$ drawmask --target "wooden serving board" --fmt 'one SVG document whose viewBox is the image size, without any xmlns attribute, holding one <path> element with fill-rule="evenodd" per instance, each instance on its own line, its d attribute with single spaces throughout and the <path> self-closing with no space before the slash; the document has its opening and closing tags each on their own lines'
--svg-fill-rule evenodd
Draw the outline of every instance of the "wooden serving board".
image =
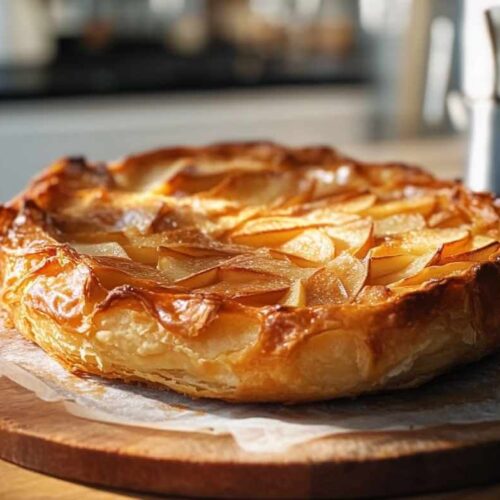
<svg viewBox="0 0 500 500">
<path fill-rule="evenodd" d="M 28 468 L 66 479 L 131 490 L 186 496 L 225 497 L 292 497 L 357 497 L 395 495 L 444 490 L 487 483 L 500 480 L 500 422 L 469 425 L 451 426 L 408 432 L 386 432 L 342 434 L 297 446 L 281 454 L 255 454 L 242 451 L 229 436 L 160 431 L 88 421 L 68 414 L 60 403 L 44 403 L 33 394 L 5 378 L 0 378 L 0 457 Z"/>
</svg>

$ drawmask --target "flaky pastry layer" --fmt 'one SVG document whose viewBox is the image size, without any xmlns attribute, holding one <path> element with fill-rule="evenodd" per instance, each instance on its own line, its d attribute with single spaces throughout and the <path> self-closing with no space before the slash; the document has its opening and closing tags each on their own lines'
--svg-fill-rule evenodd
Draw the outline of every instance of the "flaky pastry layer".
<svg viewBox="0 0 500 500">
<path fill-rule="evenodd" d="M 459 182 L 441 181 L 421 169 L 398 164 L 374 165 L 358 162 L 328 148 L 288 148 L 269 143 L 242 143 L 193 148 L 170 148 L 134 156 L 110 164 L 92 164 L 81 158 L 66 158 L 49 167 L 27 190 L 0 210 L 1 300 L 19 331 L 74 372 L 164 386 L 189 395 L 234 401 L 279 402 L 311 401 L 419 385 L 453 366 L 476 360 L 500 348 L 500 318 L 499 209 L 493 196 L 469 192 Z"/>
</svg>

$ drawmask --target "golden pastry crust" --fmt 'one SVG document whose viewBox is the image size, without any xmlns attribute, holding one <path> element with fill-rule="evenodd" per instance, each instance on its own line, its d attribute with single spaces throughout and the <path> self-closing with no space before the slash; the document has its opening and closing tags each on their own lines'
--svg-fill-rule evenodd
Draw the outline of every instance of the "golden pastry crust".
<svg viewBox="0 0 500 500">
<path fill-rule="evenodd" d="M 492 195 L 471 193 L 459 183 L 438 180 L 421 169 L 397 164 L 371 165 L 355 161 L 325 147 L 292 149 L 269 143 L 243 143 L 194 148 L 170 148 L 139 155 L 109 164 L 91 164 L 80 158 L 62 159 L 46 170 L 25 192 L 0 210 L 1 299 L 18 329 L 72 371 L 164 386 L 192 396 L 218 398 L 231 401 L 288 402 L 310 401 L 418 385 L 453 366 L 481 358 L 500 347 L 500 315 L 499 210 Z"/>
</svg>

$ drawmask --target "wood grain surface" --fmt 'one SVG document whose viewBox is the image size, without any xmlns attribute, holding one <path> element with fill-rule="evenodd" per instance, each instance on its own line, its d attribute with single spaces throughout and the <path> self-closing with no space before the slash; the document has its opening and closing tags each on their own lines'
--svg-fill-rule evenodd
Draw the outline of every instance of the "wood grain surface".
<svg viewBox="0 0 500 500">
<path fill-rule="evenodd" d="M 94 500 L 181 500 L 182 497 L 178 497 L 129 492 L 72 482 L 35 472 L 7 462 L 0 460 L 0 499 L 5 500 L 72 500 L 86 498 Z M 469 488 L 434 494 L 400 497 L 393 497 L 392 500 L 497 500 L 500 496 L 500 484 L 488 486 Z"/>
<path fill-rule="evenodd" d="M 167 432 L 113 425 L 80 419 L 67 413 L 59 403 L 45 403 L 4 377 L 0 382 L 2 401 L 0 408 L 0 457 L 37 471 L 72 480 L 122 489 L 183 496 L 249 497 L 321 497 L 325 498 L 397 495 L 443 490 L 500 481 L 500 423 L 454 426 L 408 432 L 356 434 L 333 436 L 295 447 L 282 454 L 261 454 L 247 453 L 238 448 L 231 437 Z"/>
</svg>

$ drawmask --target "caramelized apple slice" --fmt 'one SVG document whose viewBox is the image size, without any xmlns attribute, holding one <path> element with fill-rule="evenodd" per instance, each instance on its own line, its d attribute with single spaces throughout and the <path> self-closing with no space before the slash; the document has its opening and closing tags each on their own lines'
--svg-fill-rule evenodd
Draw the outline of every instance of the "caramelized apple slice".
<svg viewBox="0 0 500 500">
<path fill-rule="evenodd" d="M 388 301 L 394 294 L 392 290 L 385 286 L 377 285 L 365 285 L 361 291 L 356 298 L 357 303 L 370 305 Z"/>
<path fill-rule="evenodd" d="M 276 259 L 280 259 L 281 260 L 285 259 L 289 261 L 295 265 L 304 268 L 309 268 L 313 267 L 316 268 L 318 267 L 318 263 L 304 258 L 296 254 L 287 253 L 279 249 L 273 248 L 269 248 L 268 251 L 270 256 Z"/>
<path fill-rule="evenodd" d="M 288 205 L 272 210 L 277 215 L 282 215 L 303 216 L 324 209 L 328 209 L 331 211 L 330 207 L 339 206 L 344 202 L 362 195 L 356 191 L 354 192 L 345 192 L 339 193 L 317 200 L 302 202 L 292 206 L 287 204 Z M 336 211 L 335 214 L 340 214 L 343 212 Z M 350 214 L 344 214 L 344 216 L 348 216 Z M 350 217 L 356 219 L 359 217 Z"/>
<path fill-rule="evenodd" d="M 116 183 L 123 189 L 138 192 L 155 192 L 167 194 L 168 190 L 165 190 L 165 186 L 174 178 L 187 168 L 189 160 L 183 159 L 175 161 L 158 162 L 153 166 L 146 166 L 142 168 L 131 169 L 127 169 L 123 172 L 121 171 L 123 167 L 120 163 L 112 164 L 110 168 L 113 173 L 113 177 Z"/>
<path fill-rule="evenodd" d="M 402 245 L 400 241 L 396 240 L 389 240 L 378 246 L 371 248 L 369 252 L 369 257 L 376 259 L 383 257 L 388 257 L 404 255 L 410 255 Z"/>
<path fill-rule="evenodd" d="M 135 234 L 128 235 L 128 244 L 132 245 L 132 246 L 144 248 L 144 247 L 157 248 L 161 246 L 170 241 L 170 233 L 166 232 L 159 232 L 151 234 L 147 235 Z"/>
<path fill-rule="evenodd" d="M 238 301 L 247 305 L 260 306 L 278 303 L 288 291 L 290 286 L 287 280 L 276 278 L 270 279 L 268 275 L 260 278 L 254 276 L 254 279 L 246 281 L 221 281 L 210 286 L 198 289 L 198 291 L 218 294 Z"/>
<path fill-rule="evenodd" d="M 299 217 L 287 215 L 270 215 L 249 220 L 237 231 L 232 236 L 235 241 L 241 239 L 246 236 L 266 234 L 273 237 L 273 233 L 284 233 L 289 232 L 291 236 L 285 235 L 291 237 L 299 231 L 309 228 L 315 228 L 325 226 L 339 226 L 360 220 L 360 217 L 354 214 L 335 212 L 328 208 L 322 208 L 313 210 Z M 282 239 L 281 235 L 277 238 Z"/>
<path fill-rule="evenodd" d="M 214 283 L 218 280 L 218 267 L 213 267 L 211 268 L 207 268 L 183 278 L 176 280 L 175 284 L 181 286 L 192 289 L 195 289 L 203 287 L 208 286 Z"/>
<path fill-rule="evenodd" d="M 215 240 L 204 243 L 187 243 L 179 242 L 165 243 L 162 247 L 187 256 L 194 257 L 224 257 L 228 258 L 248 251 L 250 248 L 242 246 L 222 243 Z"/>
<path fill-rule="evenodd" d="M 281 301 L 282 305 L 293 307 L 304 307 L 306 304 L 306 290 L 304 285 L 303 280 L 299 279 L 293 282 L 288 291 Z"/>
<path fill-rule="evenodd" d="M 115 242 L 107 242 L 103 243 L 87 244 L 75 243 L 71 245 L 71 246 L 80 253 L 93 256 L 107 256 L 114 257 L 129 258 L 129 256 L 123 247 L 119 243 Z"/>
<path fill-rule="evenodd" d="M 368 268 L 367 264 L 359 259 L 354 257 L 348 253 L 343 253 L 329 263 L 326 266 L 330 271 L 336 274 L 341 281 L 349 296 L 350 300 L 354 299 L 361 290 L 366 282 L 368 274 Z"/>
<path fill-rule="evenodd" d="M 235 201 L 245 206 L 258 205 L 278 205 L 284 202 L 290 197 L 298 194 L 297 191 L 301 191 L 297 175 L 292 172 L 278 172 L 269 171 L 265 172 L 237 173 L 225 178 L 219 185 L 206 193 L 208 197 L 219 198 Z M 306 190 L 309 184 L 303 187 Z"/>
<path fill-rule="evenodd" d="M 139 262 L 157 267 L 159 267 L 158 264 L 160 252 L 160 248 L 163 244 L 166 236 L 162 233 L 157 233 L 146 237 L 140 238 L 133 237 L 129 239 L 129 243 L 124 247 L 129 256 L 134 260 Z M 181 258 L 180 254 L 178 258 Z"/>
<path fill-rule="evenodd" d="M 297 236 L 306 229 L 312 228 L 346 223 L 359 218 L 346 214 L 329 214 L 319 217 L 301 217 L 273 216 L 250 220 L 246 223 L 238 230 L 231 234 L 231 238 L 235 243 L 262 247 L 278 246 Z"/>
<path fill-rule="evenodd" d="M 249 294 L 244 294 L 234 297 L 240 303 L 248 306 L 259 307 L 278 304 L 282 299 L 282 298 L 287 292 L 287 288 L 283 288 L 285 289 L 266 291 Z"/>
<path fill-rule="evenodd" d="M 125 245 L 124 249 L 131 259 L 138 262 L 156 267 L 158 263 L 159 253 L 158 247 L 144 246 Z"/>
<path fill-rule="evenodd" d="M 326 227 L 325 232 L 334 240 L 337 251 L 340 252 L 346 250 L 354 256 L 361 258 L 365 256 L 373 242 L 373 223 L 368 220 L 362 220 L 344 225 L 345 226 L 333 227 Z"/>
<path fill-rule="evenodd" d="M 439 251 L 441 258 L 460 252 L 469 247 L 471 240 L 471 236 L 469 231 L 463 228 L 437 229 L 424 228 L 420 230 L 414 230 L 399 234 L 391 239 L 386 240 L 383 244 L 371 249 L 370 253 L 370 257 L 375 258 L 403 255 L 411 255 L 416 256 L 432 252 Z"/>
<path fill-rule="evenodd" d="M 168 249 L 183 255 L 191 257 L 213 257 L 230 256 L 231 254 L 222 251 L 209 246 L 200 246 L 178 243 L 164 245 L 163 248 Z"/>
<path fill-rule="evenodd" d="M 331 304 L 342 304 L 348 302 L 349 296 L 340 279 L 333 274 L 321 267 L 310 279 L 306 281 L 305 286 L 306 302 L 308 306 L 324 305 Z"/>
<path fill-rule="evenodd" d="M 227 258 L 225 257 L 212 257 L 198 258 L 187 256 L 166 248 L 160 248 L 159 252 L 158 267 L 170 281 L 188 287 L 198 287 L 205 286 L 213 282 L 217 279 L 217 273 L 213 271 Z"/>
<path fill-rule="evenodd" d="M 87 244 L 112 243 L 116 242 L 122 246 L 125 246 L 128 242 L 127 236 L 123 232 L 119 231 L 106 232 L 104 231 L 94 231 L 90 232 L 84 231 L 74 231 L 72 232 L 68 232 L 66 239 L 73 246 L 73 241 L 76 244 Z"/>
<path fill-rule="evenodd" d="M 436 262 L 439 258 L 440 253 L 438 249 L 418 256 L 414 256 L 402 255 L 382 258 L 378 260 L 375 259 L 370 262 L 370 269 L 372 269 L 369 282 L 372 285 L 386 285 L 397 282 L 420 273 L 422 270 Z M 394 271 L 386 274 L 377 274 L 382 272 L 390 267 L 390 265 L 395 265 Z M 399 267 L 403 262 L 408 262 L 404 267 Z M 384 263 L 383 259 L 388 259 Z"/>
<path fill-rule="evenodd" d="M 281 251 L 292 256 L 296 256 L 314 263 L 323 263 L 333 258 L 335 254 L 335 246 L 331 238 L 323 231 L 319 229 L 308 229 L 279 247 Z"/>
<path fill-rule="evenodd" d="M 158 261 L 159 249 L 162 246 L 165 250 L 169 249 L 178 254 L 194 257 L 221 257 L 226 256 L 226 258 L 248 251 L 248 248 L 221 242 L 211 239 L 206 236 L 195 231 L 173 231 L 169 232 L 162 232 L 145 236 L 136 235 L 129 237 L 129 243 L 123 246 L 131 258 L 140 262 L 156 266 Z"/>
<path fill-rule="evenodd" d="M 330 205 L 333 212 L 347 213 L 355 214 L 364 212 L 375 204 L 377 200 L 377 196 L 372 193 L 365 193 L 346 200 L 342 203 Z"/>
<path fill-rule="evenodd" d="M 485 236 L 477 235 L 473 237 L 469 248 L 462 252 L 448 255 L 441 259 L 441 263 L 445 264 L 451 262 L 463 261 L 480 262 L 487 260 L 492 255 L 500 249 L 500 242 L 492 238 L 487 237 Z"/>
<path fill-rule="evenodd" d="M 123 247 L 132 259 L 147 264 L 156 266 L 161 252 L 165 255 L 170 251 L 175 256 L 181 259 L 183 255 L 187 258 L 198 258 L 202 259 L 210 257 L 215 258 L 226 259 L 249 250 L 243 247 L 239 247 L 235 245 L 225 244 L 215 241 L 204 240 L 202 241 L 177 241 L 173 238 L 169 239 L 167 235 L 160 233 L 143 238 L 131 238 L 130 244 Z"/>
<path fill-rule="evenodd" d="M 467 230 L 465 230 L 461 232 L 461 235 L 457 234 L 456 239 L 448 241 L 442 244 L 440 251 L 440 260 L 445 259 L 458 253 L 462 253 L 470 246 L 472 238 L 471 233 Z"/>
<path fill-rule="evenodd" d="M 422 254 L 434 249 L 443 248 L 446 254 L 456 251 L 467 246 L 470 238 L 470 233 L 467 229 L 455 228 L 429 228 L 416 231 L 412 231 L 402 234 L 398 240 L 406 251 L 416 254 Z"/>
<path fill-rule="evenodd" d="M 219 273 L 219 281 L 226 283 L 245 283 L 260 280 L 265 281 L 266 279 L 270 280 L 279 276 L 258 269 L 233 266 L 230 264 L 224 264 L 220 266 Z"/>
<path fill-rule="evenodd" d="M 224 178 L 224 172 L 216 172 L 215 170 L 209 173 L 203 172 L 199 165 L 195 165 L 188 163 L 184 167 L 178 168 L 176 172 L 172 172 L 172 175 L 168 178 L 161 179 L 161 182 L 156 184 L 150 188 L 153 193 L 168 195 L 191 194 L 200 193 L 213 188 L 221 182 Z"/>
<path fill-rule="evenodd" d="M 283 217 L 278 216 L 274 217 L 268 217 L 251 220 L 246 223 L 242 228 L 231 235 L 231 239 L 236 243 L 262 247 L 279 245 L 296 236 L 305 228 L 314 226 L 313 222 L 291 217 Z"/>
<path fill-rule="evenodd" d="M 423 269 L 418 273 L 395 282 L 389 285 L 391 289 L 406 286 L 420 285 L 428 281 L 432 280 L 447 279 L 451 277 L 461 276 L 473 266 L 475 262 L 453 262 L 444 265 L 434 266 L 430 266 Z"/>
<path fill-rule="evenodd" d="M 82 256 L 84 260 L 89 259 L 88 265 L 92 268 L 101 285 L 110 290 L 119 286 L 128 285 L 136 286 L 140 288 L 146 286 L 151 286 L 157 289 L 167 289 L 173 292 L 186 292 L 186 289 L 176 285 L 172 287 L 172 283 L 166 282 L 164 273 L 150 266 L 144 265 L 129 259 L 118 259 L 114 257 L 102 256 L 95 256 L 90 259 L 86 256 Z"/>
<path fill-rule="evenodd" d="M 200 221 L 199 226 L 207 233 L 213 235 L 216 237 L 226 234 L 231 231 L 235 231 L 244 225 L 248 221 L 259 215 L 262 211 L 260 207 L 246 207 L 236 212 L 223 215 L 217 215 L 211 219 L 207 219 Z"/>
<path fill-rule="evenodd" d="M 240 281 L 244 279 L 239 277 L 242 273 L 249 273 L 249 279 L 255 278 L 255 273 L 271 276 L 278 276 L 290 280 L 303 278 L 307 278 L 314 273 L 314 269 L 299 267 L 295 265 L 287 258 L 280 259 L 271 257 L 267 252 L 263 251 L 258 253 L 252 254 L 241 255 L 225 261 L 220 267 L 222 280 Z"/>
<path fill-rule="evenodd" d="M 335 211 L 332 207 L 323 207 L 314 209 L 303 215 L 303 220 L 312 222 L 314 227 L 327 226 L 339 226 L 358 221 L 361 219 L 359 215 L 352 213 L 347 213 Z"/>
<path fill-rule="evenodd" d="M 312 275 L 305 283 L 307 302 L 308 305 L 333 304 L 345 303 L 354 300 L 363 287 L 367 279 L 368 271 L 366 264 L 347 253 L 343 253 Z"/>
<path fill-rule="evenodd" d="M 384 282 L 384 277 L 398 272 L 406 268 L 414 261 L 415 257 L 409 254 L 397 254 L 395 255 L 383 255 L 370 257 L 369 262 L 369 276 L 368 280 L 370 284 L 380 284 Z"/>
<path fill-rule="evenodd" d="M 442 210 L 432 214 L 429 218 L 428 223 L 429 227 L 445 228 L 452 227 L 456 227 L 461 225 L 467 222 L 466 218 L 461 214 L 454 210 Z"/>
<path fill-rule="evenodd" d="M 315 188 L 313 196 L 317 199 L 336 194 L 344 191 L 350 187 L 356 186 L 358 188 L 366 186 L 366 181 L 363 177 L 359 175 L 356 166 L 347 161 L 341 165 L 336 165 L 331 169 L 326 167 L 320 168 L 309 168 L 307 172 L 307 176 L 315 181 Z"/>
<path fill-rule="evenodd" d="M 375 224 L 374 233 L 376 237 L 383 237 L 396 235 L 411 231 L 420 230 L 425 228 L 426 224 L 425 220 L 421 214 L 417 213 L 405 213 L 403 214 L 395 214 L 376 221 Z"/>
<path fill-rule="evenodd" d="M 133 235 L 129 236 L 129 244 L 138 247 L 151 247 L 155 248 L 160 247 L 169 248 L 180 253 L 193 256 L 202 256 L 230 254 L 237 254 L 249 250 L 247 248 L 229 243 L 219 241 L 202 232 L 198 229 L 190 228 L 154 233 L 146 236 L 142 235 Z"/>
<path fill-rule="evenodd" d="M 398 200 L 387 202 L 373 206 L 364 211 L 364 215 L 370 216 L 376 219 L 381 219 L 395 214 L 412 213 L 419 213 L 424 216 L 431 214 L 436 204 L 436 200 L 434 196 L 423 196 L 414 198 Z"/>
</svg>

